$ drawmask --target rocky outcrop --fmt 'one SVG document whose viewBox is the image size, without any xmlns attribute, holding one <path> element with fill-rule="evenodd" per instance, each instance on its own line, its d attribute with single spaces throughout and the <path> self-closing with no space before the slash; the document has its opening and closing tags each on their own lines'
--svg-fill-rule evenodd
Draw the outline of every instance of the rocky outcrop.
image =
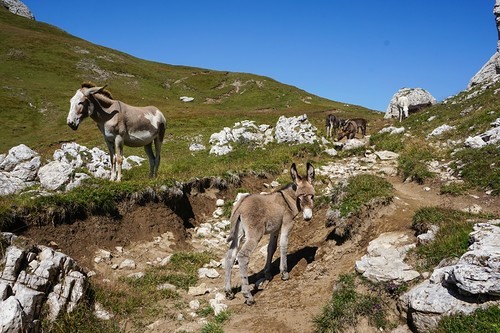
<svg viewBox="0 0 500 333">
<path fill-rule="evenodd" d="M 33 185 L 41 164 L 41 158 L 37 153 L 25 145 L 22 144 L 10 149 L 6 155 L 0 155 L 0 195 L 7 195 L 16 193 L 27 187 Z"/>
<path fill-rule="evenodd" d="M 435 104 L 436 104 L 436 100 L 427 90 L 420 88 L 403 88 L 396 92 L 393 96 L 389 104 L 384 117 L 386 119 L 394 117 L 397 118 L 399 117 L 399 110 L 397 104 L 398 98 L 402 96 L 407 96 L 409 103 L 409 109 L 408 113 L 410 116 L 412 112 L 416 112 L 422 108 Z"/>
<path fill-rule="evenodd" d="M 34 16 L 28 7 L 22 2 L 18 0 L 0 0 L 0 4 L 11 12 L 17 15 L 21 16 L 34 20 L 35 18 Z"/>
<path fill-rule="evenodd" d="M 498 36 L 497 47 L 497 51 L 493 55 L 488 61 L 472 78 L 469 82 L 467 89 L 469 89 L 475 86 L 498 81 L 500 77 L 500 0 L 496 0 L 493 11 L 495 18 Z"/>
<path fill-rule="evenodd" d="M 219 132 L 211 135 L 209 142 L 212 146 L 210 150 L 210 154 L 219 155 L 223 155 L 227 154 L 233 150 L 232 143 L 241 144 L 246 144 L 255 147 L 260 147 L 274 141 L 278 143 L 295 144 L 312 143 L 317 140 L 316 129 L 309 121 L 306 114 L 295 117 L 289 117 L 281 116 L 278 120 L 274 128 L 266 124 L 256 125 L 254 121 L 247 120 L 236 123 L 232 128 L 226 127 Z"/>
<path fill-rule="evenodd" d="M 500 118 L 498 118 L 493 122 L 491 124 L 492 128 L 483 133 L 473 137 L 469 137 L 465 140 L 464 145 L 470 148 L 481 148 L 487 145 L 496 144 L 496 145 L 500 144 Z"/>
<path fill-rule="evenodd" d="M 83 180 L 91 177 L 86 173 L 76 171 L 82 169 L 86 170 L 89 174 L 97 178 L 109 178 L 110 172 L 110 168 L 109 155 L 98 148 L 94 148 L 90 149 L 73 142 L 74 143 L 65 143 L 53 153 L 54 160 L 42 165 L 40 156 L 30 148 L 23 144 L 17 146 L 10 149 L 6 155 L 0 153 L 0 195 L 6 195 L 18 193 L 27 187 L 34 185 L 41 185 L 44 189 L 53 191 L 60 190 L 70 190 L 75 187 L 80 185 Z M 125 170 L 141 164 L 145 159 L 137 156 L 129 156 L 124 159 L 123 166 Z"/>
<path fill-rule="evenodd" d="M 415 328 L 417 332 L 427 332 L 435 328 L 439 321 L 444 316 L 460 313 L 469 314 L 477 309 L 500 305 L 500 272 L 499 268 L 500 256 L 500 220 L 493 220 L 488 223 L 479 223 L 474 226 L 474 230 L 470 235 L 471 244 L 468 250 L 455 264 L 437 268 L 433 272 L 431 277 L 413 288 L 408 292 L 401 296 L 400 301 L 409 321 Z"/>
<path fill-rule="evenodd" d="M 15 235 L 8 233 L 2 233 L 0 237 L 5 240 L 8 245 L 0 259 L 0 310 L 0 332 L 39 332 L 42 313 L 42 309 L 47 309 L 47 319 L 53 321 L 60 314 L 64 312 L 71 313 L 79 303 L 85 299 L 88 282 L 86 274 L 81 270 L 73 259 L 46 246 L 32 246 L 28 249 L 18 246 Z"/>
</svg>

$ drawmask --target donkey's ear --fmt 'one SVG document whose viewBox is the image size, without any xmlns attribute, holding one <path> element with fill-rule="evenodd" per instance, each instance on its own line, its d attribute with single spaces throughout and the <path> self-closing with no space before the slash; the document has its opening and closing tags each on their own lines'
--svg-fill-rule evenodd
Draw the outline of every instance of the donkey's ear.
<svg viewBox="0 0 500 333">
<path fill-rule="evenodd" d="M 312 164 L 308 162 L 307 165 L 307 179 L 309 183 L 312 183 L 313 181 L 315 176 L 315 172 L 314 168 Z"/>
<path fill-rule="evenodd" d="M 296 167 L 296 165 L 297 164 L 293 163 L 290 170 L 290 174 L 293 182 L 296 183 L 296 182 L 299 177 Z"/>
</svg>

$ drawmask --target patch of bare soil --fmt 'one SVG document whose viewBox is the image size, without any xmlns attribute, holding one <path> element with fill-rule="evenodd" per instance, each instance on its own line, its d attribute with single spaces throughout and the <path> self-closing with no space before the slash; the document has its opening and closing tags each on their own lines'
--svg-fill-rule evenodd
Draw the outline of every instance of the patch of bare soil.
<svg viewBox="0 0 500 333">
<path fill-rule="evenodd" d="M 330 299 L 333 286 L 339 275 L 354 271 L 354 263 L 365 254 L 368 243 L 384 232 L 401 231 L 413 236 L 411 225 L 412 216 L 418 208 L 426 206 L 438 206 L 461 209 L 477 204 L 486 212 L 500 214 L 500 199 L 480 193 L 459 197 L 447 197 L 439 194 L 439 186 L 430 185 L 431 189 L 426 191 L 423 186 L 413 183 L 403 183 L 397 178 L 387 179 L 395 186 L 395 198 L 391 204 L 377 207 L 363 215 L 363 226 L 349 239 L 340 239 L 332 234 L 332 230 L 325 227 L 326 208 L 319 208 L 310 222 L 298 219 L 291 234 L 288 252 L 289 281 L 282 281 L 278 271 L 279 257 L 275 254 L 274 265 L 274 277 L 263 290 L 257 291 L 255 295 L 256 305 L 246 306 L 242 294 L 237 292 L 235 299 L 223 302 L 228 305 L 232 317 L 224 326 L 225 333 L 256 332 L 266 332 L 301 333 L 314 331 L 312 319 L 321 312 L 323 306 Z M 43 245 L 52 244 L 75 259 L 86 269 L 98 273 L 92 279 L 110 279 L 111 283 L 121 275 L 127 275 L 134 271 L 112 270 L 108 264 L 94 262 L 97 249 L 110 250 L 117 265 L 125 257 L 134 259 L 137 263 L 136 271 L 144 270 L 150 262 L 163 258 L 175 251 L 201 249 L 201 241 L 191 236 L 192 227 L 206 221 L 215 209 L 215 198 L 234 199 L 234 192 L 221 192 L 214 190 L 201 193 L 192 193 L 189 197 L 189 203 L 181 207 L 190 211 L 180 213 L 179 207 L 169 207 L 162 203 L 153 203 L 128 208 L 119 220 L 108 217 L 93 217 L 67 225 L 32 227 L 23 234 Z M 188 317 L 182 322 L 165 315 L 152 321 L 143 332 L 172 332 L 182 326 L 186 329 Z M 265 237 L 252 258 L 249 266 L 250 283 L 254 283 L 265 263 L 265 252 L 260 250 L 268 243 Z M 257 192 L 265 189 L 262 184 L 270 180 L 253 178 L 245 180 L 242 187 Z M 220 278 L 204 281 L 208 287 L 223 291 L 223 269 L 219 268 Z M 363 321 L 356 329 L 357 332 L 379 332 Z M 225 243 L 213 251 L 222 260 L 227 248 Z M 239 285 L 239 271 L 233 268 L 233 285 Z M 202 327 L 193 320 L 192 329 L 196 332 Z M 183 293 L 186 305 L 193 297 Z M 123 253 L 117 253 L 116 246 L 124 247 Z"/>
</svg>

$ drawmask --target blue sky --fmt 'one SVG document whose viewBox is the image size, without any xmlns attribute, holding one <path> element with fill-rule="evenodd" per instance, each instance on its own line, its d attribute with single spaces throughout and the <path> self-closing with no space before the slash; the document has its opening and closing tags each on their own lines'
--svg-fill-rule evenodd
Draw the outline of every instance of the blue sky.
<svg viewBox="0 0 500 333">
<path fill-rule="evenodd" d="M 89 0 L 81 2 L 62 0 L 24 0 L 38 21 L 49 23 L 90 42 L 125 52 L 139 58 L 170 64 L 263 75 L 329 99 L 385 111 L 393 94 L 403 87 L 419 87 L 428 90 L 438 101 L 464 90 L 472 77 L 496 51 L 497 34 L 493 12 L 494 0 L 423 0 L 417 1 L 395 0 L 370 1 L 328 0 L 209 1 L 205 0 L 127 2 L 114 0 L 103 1 Z"/>
</svg>

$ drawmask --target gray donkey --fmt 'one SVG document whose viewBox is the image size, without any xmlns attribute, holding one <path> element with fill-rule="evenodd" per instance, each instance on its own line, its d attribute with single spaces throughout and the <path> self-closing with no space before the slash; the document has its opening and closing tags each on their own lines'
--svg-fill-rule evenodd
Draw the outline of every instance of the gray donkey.
<svg viewBox="0 0 500 333">
<path fill-rule="evenodd" d="M 234 295 L 231 286 L 231 271 L 236 259 L 238 260 L 241 283 L 241 291 L 245 298 L 245 303 L 251 305 L 255 303 L 248 281 L 248 266 L 251 256 L 264 234 L 271 234 L 267 250 L 267 258 L 264 270 L 266 280 L 271 280 L 272 276 L 271 269 L 272 258 L 276 250 L 278 234 L 280 234 L 280 270 L 282 280 L 287 280 L 289 276 L 287 269 L 287 250 L 289 233 L 293 226 L 295 217 L 302 211 L 304 220 L 309 221 L 313 215 L 312 210 L 315 191 L 313 185 L 315 172 L 312 164 L 307 163 L 307 177 L 302 177 L 298 175 L 295 163 L 293 163 L 290 170 L 290 174 L 293 182 L 272 193 L 266 194 L 253 194 L 243 197 L 233 208 L 231 216 L 231 230 L 227 240 L 230 246 L 225 257 L 225 286 L 226 298 L 233 299 Z M 245 240 L 243 246 L 239 246 L 243 236 Z"/>
</svg>

